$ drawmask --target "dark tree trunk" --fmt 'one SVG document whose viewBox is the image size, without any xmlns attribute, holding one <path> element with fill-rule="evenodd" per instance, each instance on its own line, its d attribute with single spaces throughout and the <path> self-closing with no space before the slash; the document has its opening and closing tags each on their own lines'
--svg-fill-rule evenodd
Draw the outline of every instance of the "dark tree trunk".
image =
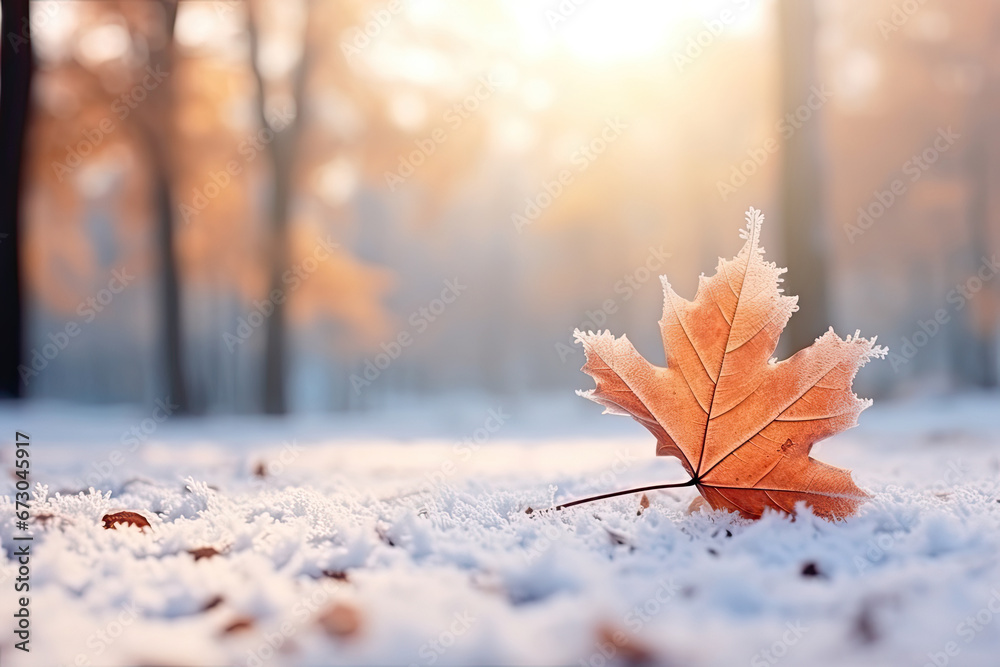
<svg viewBox="0 0 1000 667">
<path fill-rule="evenodd" d="M 186 384 L 186 376 L 183 365 L 182 320 L 181 312 L 180 281 L 175 251 L 173 206 L 170 183 L 163 171 L 158 170 L 155 182 L 155 202 L 157 221 L 157 239 L 159 251 L 159 260 L 162 272 L 161 300 L 163 329 L 163 351 L 168 391 L 171 401 L 179 406 L 177 412 L 186 413 L 191 411 Z"/>
<path fill-rule="evenodd" d="M 281 137 L 277 132 L 275 138 L 267 147 L 272 160 L 273 176 L 272 180 L 273 188 L 270 216 L 269 268 L 270 272 L 269 295 L 275 291 L 284 291 L 282 276 L 288 264 L 287 223 L 290 190 L 290 174 L 293 164 L 289 142 L 290 136 Z M 274 310 L 266 321 L 266 331 L 263 390 L 263 409 L 266 414 L 283 414 L 287 412 L 285 371 L 286 367 L 285 356 L 286 325 L 285 310 L 286 302 L 283 298 L 280 303 L 273 301 Z"/>
<path fill-rule="evenodd" d="M 264 382 L 264 411 L 268 414 L 283 414 L 287 411 L 285 379 L 285 341 L 286 337 L 285 316 L 285 303 L 283 299 L 281 303 L 274 302 L 274 311 L 267 320 L 266 330 Z M 275 160 L 274 198 L 271 214 L 271 227 L 272 231 L 271 246 L 271 268 L 270 291 L 283 290 L 282 275 L 287 264 L 287 240 L 288 180 L 287 176 L 278 175 L 290 166 Z"/>
<path fill-rule="evenodd" d="M 293 82 L 293 99 L 295 106 L 295 116 L 286 127 L 275 130 L 273 140 L 266 145 L 272 164 L 272 200 L 269 212 L 270 222 L 269 262 L 270 278 L 269 295 L 276 291 L 283 293 L 285 287 L 282 277 L 288 266 L 288 245 L 287 232 L 289 205 L 292 192 L 292 182 L 298 141 L 305 109 L 305 84 L 310 64 L 309 17 L 307 13 L 303 52 Z M 263 390 L 263 411 L 268 414 L 283 414 L 287 411 L 286 388 L 286 300 L 282 298 L 281 303 L 273 302 L 274 310 L 266 321 L 266 331 Z M 266 86 L 258 65 L 259 45 L 259 30 L 253 2 L 247 2 L 251 68 L 258 86 L 257 110 L 262 129 L 270 126 L 265 113 Z M 307 11 L 311 9 L 307 0 Z"/>
<path fill-rule="evenodd" d="M 19 257 L 19 226 L 24 142 L 29 115 L 30 96 L 33 62 L 29 24 L 29 0 L 2 0 L 2 25 L 0 29 L 3 39 L 0 48 L 0 131 L 3 137 L 3 147 L 0 153 L 0 264 L 0 396 L 19 397 L 23 394 L 18 370 L 23 346 L 22 290 Z"/>
<path fill-rule="evenodd" d="M 971 140 L 968 145 L 965 162 L 967 177 L 970 187 L 970 198 L 967 212 L 970 240 L 969 264 L 963 268 L 964 273 L 960 278 L 963 282 L 978 271 L 984 258 L 990 258 L 990 226 L 992 186 L 997 181 L 993 180 L 996 171 L 993 126 L 998 108 L 994 75 L 987 75 L 979 92 L 971 101 L 968 122 Z M 974 304 L 966 313 L 968 333 L 957 352 L 962 361 L 955 364 L 959 378 L 963 383 L 992 389 L 998 385 L 997 334 L 997 321 L 975 322 L 976 305 L 981 308 L 987 304 Z M 993 35 L 1000 36 L 1000 14 L 994 12 L 991 22 Z M 984 291 L 997 289 L 996 285 L 984 283 Z M 995 42 L 991 40 L 986 48 L 989 55 Z"/>
<path fill-rule="evenodd" d="M 163 15 L 165 39 L 162 47 L 150 53 L 150 65 L 168 74 L 150 95 L 150 109 L 145 130 L 147 144 L 151 159 L 153 208 L 156 219 L 156 238 L 161 277 L 160 315 L 162 331 L 162 354 L 168 394 L 171 401 L 178 406 L 177 412 L 182 414 L 191 412 L 184 367 L 180 279 L 176 255 L 174 227 L 175 217 L 172 196 L 172 165 L 170 156 L 171 126 L 174 110 L 173 80 L 174 72 L 174 51 L 173 38 L 178 4 L 177 0 L 159 0 Z"/>
<path fill-rule="evenodd" d="M 791 319 L 781 339 L 791 352 L 807 347 L 832 324 L 829 315 L 827 284 L 827 262 L 822 185 L 822 133 L 820 111 L 815 111 L 784 143 L 782 153 L 781 212 L 785 262 L 788 268 L 784 287 L 787 294 L 799 296 L 799 310 Z M 781 91 L 781 115 L 792 113 L 813 94 L 811 89 L 820 85 L 816 78 L 816 21 L 814 0 L 779 0 L 779 11 Z"/>
</svg>

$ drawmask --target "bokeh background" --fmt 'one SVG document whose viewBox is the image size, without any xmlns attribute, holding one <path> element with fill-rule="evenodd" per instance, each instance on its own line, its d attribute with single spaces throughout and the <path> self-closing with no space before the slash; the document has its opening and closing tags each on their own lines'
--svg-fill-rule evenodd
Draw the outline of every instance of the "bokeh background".
<svg viewBox="0 0 1000 667">
<path fill-rule="evenodd" d="M 1000 249 L 1000 4 L 980 1 L 624 0 L 166 0 L 27 2 L 4 2 L 4 161 L 3 264 L 3 391 L 8 395 L 98 403 L 171 401 L 190 414 L 360 411 L 459 395 L 488 394 L 519 402 L 588 386 L 574 327 L 626 332 L 645 356 L 662 364 L 659 273 L 690 298 L 701 274 L 738 250 L 744 210 L 762 208 L 768 257 L 789 268 L 784 288 L 802 299 L 778 352 L 785 357 L 833 325 L 839 333 L 877 334 L 895 355 L 864 370 L 856 387 L 869 396 L 932 394 L 997 385 L 1000 282 L 993 258 Z"/>
</svg>

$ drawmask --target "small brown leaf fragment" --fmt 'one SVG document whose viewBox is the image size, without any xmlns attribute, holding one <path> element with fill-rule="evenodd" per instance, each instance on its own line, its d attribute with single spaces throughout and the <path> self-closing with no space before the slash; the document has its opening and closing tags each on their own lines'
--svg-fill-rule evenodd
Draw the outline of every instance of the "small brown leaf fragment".
<svg viewBox="0 0 1000 667">
<path fill-rule="evenodd" d="M 267 470 L 265 464 L 262 462 L 258 462 L 254 468 L 253 473 L 257 478 L 263 478 L 267 476 Z"/>
<path fill-rule="evenodd" d="M 494 573 L 486 572 L 477 572 L 470 576 L 470 585 L 477 590 L 492 594 L 496 594 L 505 596 L 509 594 L 499 576 Z"/>
<path fill-rule="evenodd" d="M 529 506 L 525 510 L 525 514 L 531 515 L 534 511 L 533 508 Z"/>
<path fill-rule="evenodd" d="M 613 647 L 615 654 L 622 664 L 632 667 L 638 667 L 657 664 L 656 656 L 651 650 L 637 641 L 633 634 L 607 624 L 600 626 L 597 630 L 597 642 L 599 646 L 609 646 Z"/>
<path fill-rule="evenodd" d="M 232 634 L 237 632 L 241 632 L 249 630 L 253 628 L 255 623 L 254 618 L 244 616 L 236 618 L 223 628 L 222 633 L 225 634 Z"/>
<path fill-rule="evenodd" d="M 361 616 L 358 610 L 354 607 L 345 603 L 335 603 L 322 612 L 317 620 L 322 629 L 331 636 L 343 639 L 354 637 L 360 632 L 361 624 Z"/>
<path fill-rule="evenodd" d="M 804 564 L 801 570 L 801 576 L 806 577 L 825 577 L 824 573 L 820 570 L 815 562 L 810 561 Z"/>
<path fill-rule="evenodd" d="M 326 569 L 322 570 L 323 577 L 331 578 L 338 581 L 344 582 L 348 582 L 348 576 L 346 572 L 338 570 L 331 570 Z"/>
<path fill-rule="evenodd" d="M 218 595 L 215 595 L 207 601 L 204 604 L 201 609 L 202 612 L 208 611 L 222 604 L 224 600 L 222 596 Z"/>
<path fill-rule="evenodd" d="M 874 612 L 873 605 L 869 602 L 865 602 L 859 612 L 854 623 L 854 635 L 861 644 L 868 645 L 876 643 L 880 638 L 880 634 L 874 616 Z"/>
<path fill-rule="evenodd" d="M 605 527 L 605 530 L 612 544 L 617 545 L 625 545 L 634 549 L 627 537 L 623 534 Z"/>
<path fill-rule="evenodd" d="M 642 514 L 644 510 L 649 508 L 650 504 L 647 494 L 643 493 L 640 499 L 639 505 L 639 509 L 637 511 L 637 516 Z"/>
<path fill-rule="evenodd" d="M 396 544 L 389 535 L 385 527 L 381 525 L 376 527 L 376 533 L 380 540 L 386 544 L 391 547 L 395 547 Z"/>
<path fill-rule="evenodd" d="M 151 527 L 147 519 L 138 513 L 129 511 L 123 511 L 121 512 L 107 514 L 102 517 L 103 525 L 104 529 L 117 529 L 117 525 L 121 524 L 135 526 L 143 532 L 145 527 Z"/>
<path fill-rule="evenodd" d="M 195 561 L 198 561 L 204 558 L 210 558 L 223 553 L 213 547 L 201 547 L 187 550 L 187 553 L 193 556 Z"/>
<path fill-rule="evenodd" d="M 686 514 L 689 515 L 693 514 L 702 510 L 708 506 L 707 502 L 703 497 L 699 495 L 694 498 L 689 505 L 686 511 Z"/>
</svg>

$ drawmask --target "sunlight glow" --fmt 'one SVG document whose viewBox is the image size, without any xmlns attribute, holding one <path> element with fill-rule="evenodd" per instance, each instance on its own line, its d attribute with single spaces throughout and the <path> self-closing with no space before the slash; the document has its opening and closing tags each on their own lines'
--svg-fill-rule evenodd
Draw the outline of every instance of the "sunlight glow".
<svg viewBox="0 0 1000 667">
<path fill-rule="evenodd" d="M 77 46 L 80 57 L 86 62 L 92 65 L 96 65 L 108 61 L 123 58 L 128 53 L 131 43 L 129 32 L 124 26 L 114 23 L 109 23 L 91 29 L 81 36 Z"/>
<path fill-rule="evenodd" d="M 697 3 L 678 0 L 556 0 L 540 3 L 536 0 L 526 0 L 509 6 L 516 25 L 520 52 L 529 58 L 545 56 L 554 51 L 564 51 L 585 65 L 614 65 L 654 59 L 677 49 L 688 39 L 710 24 L 722 26 L 727 32 L 736 33 L 754 32 L 759 29 L 763 0 L 707 0 Z"/>
<path fill-rule="evenodd" d="M 684 11 L 680 3 L 651 0 L 598 0 L 581 6 L 571 15 L 558 22 L 552 23 L 571 53 L 582 60 L 597 63 L 609 63 L 646 58 L 660 50 L 670 37 Z M 555 20 L 550 13 L 549 19 Z"/>
</svg>

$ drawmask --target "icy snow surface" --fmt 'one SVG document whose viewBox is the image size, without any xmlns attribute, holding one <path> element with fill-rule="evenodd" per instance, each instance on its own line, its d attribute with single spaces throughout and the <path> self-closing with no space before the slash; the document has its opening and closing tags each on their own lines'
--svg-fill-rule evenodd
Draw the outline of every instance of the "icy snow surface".
<svg viewBox="0 0 1000 667">
<path fill-rule="evenodd" d="M 652 437 L 630 419 L 605 415 L 583 400 L 510 404 L 467 396 L 450 404 L 341 417 L 169 419 L 157 424 L 150 411 L 41 404 L 0 410 L 1 462 L 11 468 L 14 429 L 31 434 L 34 534 L 31 562 L 31 653 L 14 650 L 13 478 L 3 475 L 0 516 L 5 554 L 0 563 L 3 664 L 46 665 L 573 664 L 756 665 L 1000 665 L 1000 395 L 879 403 L 861 416 L 861 426 L 817 445 L 813 456 L 847 468 L 874 497 L 855 518 L 834 525 L 802 513 L 796 520 L 772 514 L 753 524 L 722 512 L 685 513 L 696 492 L 689 488 L 649 493 L 650 507 L 639 515 L 639 497 L 626 496 L 546 515 L 524 511 L 588 495 L 685 478 L 675 460 L 655 457 Z M 102 529 L 101 516 L 124 509 L 144 514 L 153 529 Z M 223 553 L 196 561 L 188 552 L 205 546 Z M 318 620 L 340 604 L 340 623 Z M 142 438 L 124 437 L 135 426 Z"/>
</svg>

